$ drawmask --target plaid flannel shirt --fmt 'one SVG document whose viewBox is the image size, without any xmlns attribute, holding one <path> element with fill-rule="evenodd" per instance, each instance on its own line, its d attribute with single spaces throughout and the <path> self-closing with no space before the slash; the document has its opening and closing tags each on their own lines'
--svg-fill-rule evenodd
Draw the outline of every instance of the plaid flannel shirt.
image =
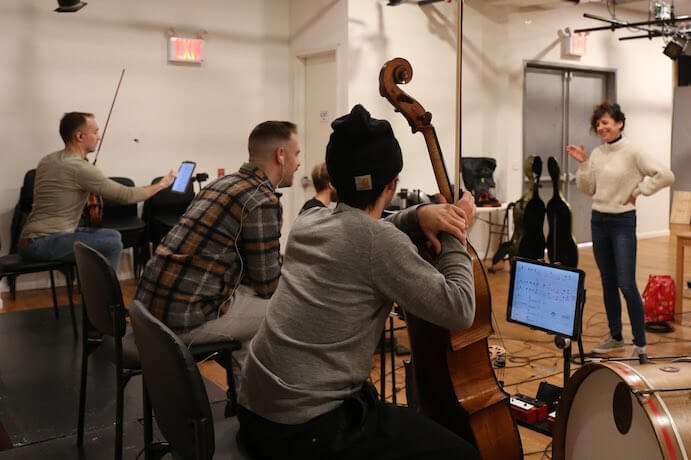
<svg viewBox="0 0 691 460">
<path fill-rule="evenodd" d="M 269 298 L 277 287 L 280 275 L 280 233 L 282 222 L 282 209 L 278 195 L 263 170 L 250 163 L 244 163 L 238 172 L 219 179 L 206 186 L 194 199 L 176 225 L 160 243 L 151 259 L 147 264 L 134 297 L 151 310 L 152 314 L 173 329 L 182 332 L 201 325 L 207 320 L 214 319 L 227 311 L 231 294 L 238 282 L 250 285 L 259 296 Z"/>
</svg>

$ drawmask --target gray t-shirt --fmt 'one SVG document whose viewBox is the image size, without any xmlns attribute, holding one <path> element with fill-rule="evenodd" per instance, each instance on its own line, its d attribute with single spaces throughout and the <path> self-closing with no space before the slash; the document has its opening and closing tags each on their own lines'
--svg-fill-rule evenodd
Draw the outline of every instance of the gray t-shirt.
<svg viewBox="0 0 691 460">
<path fill-rule="evenodd" d="M 21 233 L 21 238 L 33 238 L 60 233 L 74 232 L 78 225 L 89 192 L 93 192 L 113 201 L 130 204 L 145 200 L 149 196 L 145 187 L 128 187 L 105 177 L 100 170 L 77 154 L 63 149 L 45 156 L 38 164 L 36 172 L 33 195 L 33 208 Z"/>
<path fill-rule="evenodd" d="M 441 234 L 443 248 L 435 268 L 422 258 L 406 234 L 419 229 L 415 209 L 400 212 L 389 221 L 373 219 L 362 211 L 340 203 L 335 209 L 313 208 L 298 217 L 289 234 L 280 283 L 271 300 L 265 320 L 252 342 L 240 385 L 239 401 L 244 407 L 273 422 L 287 424 L 300 424 L 335 408 L 360 388 L 369 375 L 372 357 L 393 301 L 417 316 L 450 329 L 464 329 L 472 324 L 475 312 L 472 261 L 464 246 L 449 234 Z"/>
</svg>

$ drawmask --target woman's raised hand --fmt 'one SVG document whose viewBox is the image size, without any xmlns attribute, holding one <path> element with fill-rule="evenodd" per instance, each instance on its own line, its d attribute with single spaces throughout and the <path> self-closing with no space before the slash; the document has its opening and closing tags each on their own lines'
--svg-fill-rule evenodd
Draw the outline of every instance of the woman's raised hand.
<svg viewBox="0 0 691 460">
<path fill-rule="evenodd" d="M 566 150 L 570 155 L 572 157 L 577 161 L 581 163 L 585 162 L 587 158 L 585 148 L 583 145 L 577 146 L 573 144 L 566 146 Z"/>
</svg>

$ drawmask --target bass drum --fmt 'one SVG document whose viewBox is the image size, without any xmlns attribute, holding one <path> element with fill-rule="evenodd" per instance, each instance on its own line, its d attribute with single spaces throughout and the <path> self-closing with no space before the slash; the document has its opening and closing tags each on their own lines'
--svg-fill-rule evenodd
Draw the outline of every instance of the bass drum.
<svg viewBox="0 0 691 460">
<path fill-rule="evenodd" d="M 553 435 L 553 458 L 557 460 L 607 460 L 616 458 L 650 460 L 665 459 L 688 460 L 691 444 L 691 362 L 665 362 L 632 365 L 618 362 L 590 364 L 579 369 L 572 377 L 561 399 Z"/>
</svg>

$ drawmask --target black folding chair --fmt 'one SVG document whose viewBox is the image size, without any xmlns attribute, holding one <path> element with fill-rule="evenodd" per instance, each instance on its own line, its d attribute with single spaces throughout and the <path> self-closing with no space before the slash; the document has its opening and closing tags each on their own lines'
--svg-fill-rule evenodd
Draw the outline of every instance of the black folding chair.
<svg viewBox="0 0 691 460">
<path fill-rule="evenodd" d="M 195 196 L 193 182 L 194 181 L 190 181 L 185 192 L 181 193 L 173 192 L 170 187 L 160 191 L 144 202 L 142 213 L 142 218 L 147 222 L 149 235 L 148 238 L 154 249 L 167 234 L 177 223 L 179 219 L 184 213 Z M 154 184 L 160 181 L 163 177 L 157 177 L 151 182 Z"/>
<path fill-rule="evenodd" d="M 78 277 L 83 300 L 82 329 L 82 358 L 78 422 L 77 445 L 82 449 L 84 434 L 84 420 L 86 397 L 86 384 L 89 355 L 101 345 L 106 346 L 108 359 L 116 366 L 116 429 L 114 458 L 118 460 L 122 459 L 124 388 L 132 377 L 141 374 L 139 358 L 132 331 L 126 324 L 125 318 L 126 314 L 119 283 L 113 268 L 102 254 L 81 242 L 73 244 L 78 272 Z"/>
<path fill-rule="evenodd" d="M 23 184 L 20 191 L 20 198 L 15 208 L 11 225 L 11 239 L 10 254 L 0 257 L 0 281 L 7 277 L 12 301 L 16 299 L 16 278 L 21 275 L 49 271 L 55 317 L 59 320 L 59 312 L 55 284 L 54 271 L 59 271 L 65 276 L 74 336 L 78 336 L 73 300 L 73 279 L 74 263 L 65 261 L 32 261 L 24 259 L 18 254 L 20 234 L 33 205 L 33 190 L 36 170 L 32 169 L 25 174 Z"/>
<path fill-rule="evenodd" d="M 80 285 L 84 304 L 83 313 L 82 366 L 81 371 L 77 445 L 83 448 L 84 419 L 86 396 L 86 384 L 89 356 L 97 348 L 102 345 L 106 347 L 107 355 L 116 367 L 116 417 L 115 460 L 122 459 L 123 421 L 123 406 L 124 388 L 132 377 L 141 374 L 140 358 L 131 327 L 124 321 L 127 313 L 124 307 L 121 290 L 115 272 L 105 257 L 97 251 L 78 241 L 74 247 Z M 232 353 L 242 347 L 238 341 L 227 340 L 219 342 L 191 345 L 190 350 L 194 360 L 199 361 L 212 357 L 226 369 L 228 383 L 226 415 L 234 415 L 236 408 L 236 391 L 232 368 Z M 153 435 L 152 431 L 151 410 L 145 396 L 143 412 L 145 445 L 150 446 Z"/>
<path fill-rule="evenodd" d="M 157 424 L 168 443 L 164 445 L 159 444 L 155 457 L 159 458 L 171 451 L 174 458 L 201 460 L 210 460 L 217 452 L 217 458 L 241 460 L 250 458 L 239 448 L 236 437 L 239 426 L 236 417 L 226 418 L 215 427 L 208 398 L 204 384 L 194 359 L 184 343 L 166 326 L 157 319 L 139 302 L 135 300 L 130 308 L 133 328 L 142 363 L 144 382 L 157 420 Z"/>
<path fill-rule="evenodd" d="M 121 235 L 123 244 L 123 248 L 133 248 L 133 272 L 135 277 L 138 278 L 143 267 L 149 258 L 150 254 L 147 235 L 148 231 L 146 222 L 138 216 L 138 209 L 136 203 L 130 204 L 124 204 L 111 201 L 104 199 L 102 227 L 109 228 L 117 230 Z M 123 185 L 131 187 L 135 186 L 134 182 L 130 179 L 125 177 L 111 177 L 111 179 Z"/>
</svg>

